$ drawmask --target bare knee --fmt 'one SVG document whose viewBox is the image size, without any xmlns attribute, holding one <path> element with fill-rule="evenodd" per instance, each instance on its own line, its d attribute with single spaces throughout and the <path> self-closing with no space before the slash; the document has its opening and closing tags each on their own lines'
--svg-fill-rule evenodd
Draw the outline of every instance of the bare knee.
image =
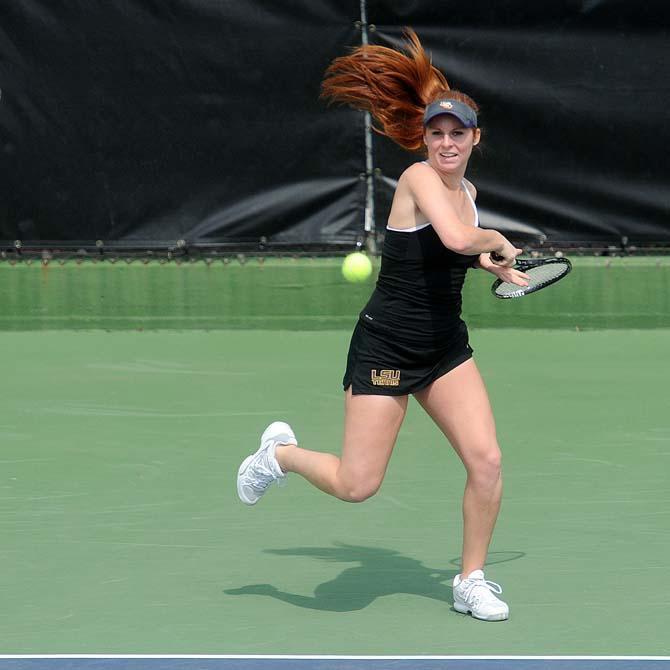
<svg viewBox="0 0 670 670">
<path fill-rule="evenodd" d="M 347 502 L 358 503 L 363 502 L 376 494 L 381 485 L 381 480 L 376 480 L 352 482 L 347 485 L 342 486 L 338 496 L 342 500 Z"/>
<path fill-rule="evenodd" d="M 471 455 L 466 465 L 468 476 L 471 480 L 477 484 L 488 487 L 496 485 L 501 478 L 502 462 L 502 457 L 501 452 L 497 444 L 494 444 L 482 449 L 477 450 L 475 454 Z"/>
</svg>

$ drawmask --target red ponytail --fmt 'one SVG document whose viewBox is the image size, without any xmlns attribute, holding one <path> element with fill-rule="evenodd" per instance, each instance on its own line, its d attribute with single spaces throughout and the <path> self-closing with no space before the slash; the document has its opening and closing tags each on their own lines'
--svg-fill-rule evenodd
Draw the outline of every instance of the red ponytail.
<svg viewBox="0 0 670 670">
<path fill-rule="evenodd" d="M 423 148 L 423 115 L 425 107 L 433 101 L 444 98 L 459 100 L 478 111 L 476 103 L 467 95 L 451 90 L 445 77 L 431 62 L 414 31 L 406 27 L 404 34 L 406 41 L 405 53 L 386 47 L 374 45 L 366 45 L 355 48 L 349 55 L 336 58 L 325 72 L 321 96 L 333 102 L 343 103 L 360 110 L 369 111 L 379 127 L 374 127 L 375 131 L 390 138 L 405 149 L 416 151 Z"/>
</svg>

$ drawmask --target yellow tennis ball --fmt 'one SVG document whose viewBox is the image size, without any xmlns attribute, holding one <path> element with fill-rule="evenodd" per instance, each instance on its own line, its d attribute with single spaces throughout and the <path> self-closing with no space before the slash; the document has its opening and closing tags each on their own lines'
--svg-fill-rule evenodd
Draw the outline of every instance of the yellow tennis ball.
<svg viewBox="0 0 670 670">
<path fill-rule="evenodd" d="M 347 281 L 354 283 L 360 283 L 365 281 L 372 275 L 372 264 L 369 258 L 364 254 L 360 252 L 355 252 L 346 256 L 342 265 L 342 274 Z"/>
</svg>

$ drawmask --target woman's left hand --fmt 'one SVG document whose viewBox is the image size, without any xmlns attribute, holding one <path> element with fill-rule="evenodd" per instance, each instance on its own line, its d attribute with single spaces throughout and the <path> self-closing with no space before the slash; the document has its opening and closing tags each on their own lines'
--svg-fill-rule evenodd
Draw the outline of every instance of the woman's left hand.
<svg viewBox="0 0 670 670">
<path fill-rule="evenodd" d="M 489 270 L 502 281 L 511 283 L 523 287 L 528 286 L 530 277 L 527 274 L 515 269 L 515 268 L 495 266 L 498 270 Z"/>
<path fill-rule="evenodd" d="M 520 286 L 528 286 L 529 276 L 525 273 L 518 270 L 512 267 L 506 267 L 493 263 L 490 259 L 490 254 L 486 253 L 480 255 L 477 263 L 479 267 L 491 273 L 503 281 L 511 283 Z"/>
</svg>

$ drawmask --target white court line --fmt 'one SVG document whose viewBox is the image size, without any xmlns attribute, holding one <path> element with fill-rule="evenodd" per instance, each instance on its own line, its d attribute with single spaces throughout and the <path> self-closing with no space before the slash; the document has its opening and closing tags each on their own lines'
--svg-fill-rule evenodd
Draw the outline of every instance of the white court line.
<svg viewBox="0 0 670 670">
<path fill-rule="evenodd" d="M 71 659 L 75 658 L 90 659 L 185 659 L 204 660 L 208 659 L 269 660 L 359 661 L 518 661 L 670 661 L 670 656 L 343 656 L 252 654 L 98 654 L 33 654 L 5 655 L 0 653 L 0 659 Z"/>
</svg>

